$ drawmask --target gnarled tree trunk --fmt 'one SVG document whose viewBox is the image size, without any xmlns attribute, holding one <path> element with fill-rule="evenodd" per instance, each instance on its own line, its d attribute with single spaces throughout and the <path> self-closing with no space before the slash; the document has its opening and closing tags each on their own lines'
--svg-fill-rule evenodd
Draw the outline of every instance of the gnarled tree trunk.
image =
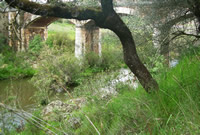
<svg viewBox="0 0 200 135">
<path fill-rule="evenodd" d="M 133 37 L 128 27 L 124 23 L 116 12 L 112 11 L 111 13 L 107 15 L 104 24 L 98 24 L 98 21 L 97 24 L 99 26 L 105 28 L 105 27 L 113 31 L 119 38 L 122 44 L 123 48 L 124 60 L 127 65 L 130 69 L 137 77 L 139 81 L 146 91 L 149 92 L 156 90 L 159 88 L 157 82 L 154 80 L 149 72 L 142 62 L 140 60 L 137 53 L 135 43 L 133 39 Z"/>
</svg>

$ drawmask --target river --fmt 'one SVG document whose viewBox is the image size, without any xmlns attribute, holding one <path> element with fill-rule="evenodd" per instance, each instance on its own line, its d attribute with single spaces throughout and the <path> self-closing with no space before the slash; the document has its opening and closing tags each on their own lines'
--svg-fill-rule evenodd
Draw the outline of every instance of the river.
<svg viewBox="0 0 200 135">
<path fill-rule="evenodd" d="M 30 78 L 25 78 L 27 79 L 10 80 L 6 80 L 0 81 L 0 102 L 5 103 L 12 102 L 12 104 L 16 104 L 18 107 L 23 109 L 26 110 L 32 105 L 34 105 L 34 101 L 33 97 L 34 93 L 37 89 L 29 82 Z"/>
<path fill-rule="evenodd" d="M 25 78 L 27 79 L 18 79 L 16 80 L 12 79 L 0 81 L 0 102 L 8 106 L 13 106 L 19 108 L 17 109 L 22 109 L 29 112 L 30 111 L 34 108 L 34 106 L 35 102 L 33 97 L 35 92 L 37 89 L 29 82 L 30 78 Z M 23 118 L 19 117 L 19 114 L 22 114 L 22 112 L 18 112 L 17 114 L 9 112 L 7 112 L 4 108 L 0 108 L 0 131 L 1 129 L 0 135 L 4 135 L 5 134 L 4 130 L 7 129 L 12 129 L 15 127 L 20 127 L 21 125 L 21 123 L 25 123 L 25 121 Z"/>
</svg>

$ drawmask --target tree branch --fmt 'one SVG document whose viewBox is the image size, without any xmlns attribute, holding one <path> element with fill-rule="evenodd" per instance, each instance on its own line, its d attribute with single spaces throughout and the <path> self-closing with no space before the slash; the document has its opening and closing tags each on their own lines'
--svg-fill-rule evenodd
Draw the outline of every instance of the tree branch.
<svg viewBox="0 0 200 135">
<path fill-rule="evenodd" d="M 188 19 L 191 18 L 195 17 L 194 16 L 194 14 L 192 13 L 188 14 L 186 14 L 182 16 L 181 16 L 169 21 L 163 25 L 164 27 L 169 28 L 170 28 L 177 23 Z"/>
<path fill-rule="evenodd" d="M 66 4 L 66 5 L 62 7 L 57 5 L 41 4 L 35 3 L 37 2 L 33 2 L 26 0 L 5 0 L 11 7 L 16 8 L 20 8 L 20 9 L 33 14 L 44 16 L 56 17 L 61 18 L 70 19 L 85 20 L 92 19 L 94 20 L 98 18 L 102 13 L 101 8 L 86 8 L 78 6 L 71 6 Z"/>
<path fill-rule="evenodd" d="M 114 11 L 113 6 L 113 0 L 101 0 L 101 3 L 102 9 L 104 13 L 104 14 L 108 14 Z"/>
<path fill-rule="evenodd" d="M 171 34 L 175 35 L 175 37 L 177 37 L 183 35 L 188 36 L 192 36 L 196 38 L 200 38 L 200 35 L 190 34 L 186 33 L 183 31 L 179 31 Z"/>
</svg>

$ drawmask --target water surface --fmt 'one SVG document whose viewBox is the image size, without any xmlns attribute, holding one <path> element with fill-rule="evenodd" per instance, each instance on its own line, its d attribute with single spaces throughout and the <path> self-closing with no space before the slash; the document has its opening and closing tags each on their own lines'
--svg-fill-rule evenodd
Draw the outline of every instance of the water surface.
<svg viewBox="0 0 200 135">
<path fill-rule="evenodd" d="M 34 101 L 33 96 L 35 91 L 37 91 L 37 89 L 29 82 L 30 78 L 25 78 L 27 79 L 23 79 L 13 80 L 14 79 L 0 81 L 0 102 L 7 104 L 8 103 L 16 104 L 19 108 L 21 108 L 25 110 L 27 110 L 28 107 L 29 109 L 31 104 L 32 106 L 34 103 Z"/>
</svg>

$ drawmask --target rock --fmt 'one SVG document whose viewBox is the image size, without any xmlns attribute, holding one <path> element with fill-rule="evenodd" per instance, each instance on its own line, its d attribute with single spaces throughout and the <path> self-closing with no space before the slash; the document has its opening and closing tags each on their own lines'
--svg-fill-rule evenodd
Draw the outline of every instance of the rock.
<svg viewBox="0 0 200 135">
<path fill-rule="evenodd" d="M 102 99 L 103 98 L 108 98 L 108 97 L 117 95 L 117 93 L 116 88 L 117 84 L 121 83 L 124 84 L 129 85 L 129 86 L 134 88 L 135 90 L 138 86 L 137 80 L 133 73 L 130 70 L 126 69 L 122 69 L 124 68 L 120 69 L 119 74 L 117 77 L 109 82 L 106 87 L 102 88 L 99 89 L 99 93 Z"/>
<path fill-rule="evenodd" d="M 116 86 L 116 84 L 121 83 L 129 85 L 129 86 L 134 88 L 135 90 L 138 86 L 138 84 L 136 80 L 137 80 L 134 74 L 128 69 L 122 69 L 124 68 L 120 69 L 120 73 L 117 78 L 111 81 L 110 85 L 112 86 Z"/>
<path fill-rule="evenodd" d="M 80 127 L 81 125 L 81 119 L 79 118 L 71 117 L 73 118 L 69 118 L 68 122 L 71 127 L 71 128 L 76 129 Z"/>
<path fill-rule="evenodd" d="M 33 63 L 35 64 L 32 64 L 32 68 L 37 69 L 38 68 L 38 64 L 37 63 Z"/>
<path fill-rule="evenodd" d="M 67 102 L 68 103 L 63 103 L 63 102 L 59 100 L 53 101 L 46 106 L 43 110 L 42 112 L 42 116 L 44 120 L 48 120 L 52 121 L 53 120 L 57 120 L 59 121 L 68 116 L 74 111 L 81 108 L 86 102 L 86 99 L 84 98 L 78 98 L 76 99 L 72 99 Z"/>
<path fill-rule="evenodd" d="M 169 64 L 170 67 L 174 67 L 180 62 L 178 60 L 174 59 L 170 61 Z"/>
<path fill-rule="evenodd" d="M 102 88 L 99 90 L 101 94 L 101 98 L 106 99 L 110 97 L 112 94 L 112 96 L 117 95 L 117 92 L 114 87 L 112 87 L 106 86 L 108 87 Z"/>
<path fill-rule="evenodd" d="M 57 93 L 62 93 L 64 90 L 61 88 L 59 88 L 55 90 Z"/>
<path fill-rule="evenodd" d="M 77 106 L 75 105 L 67 104 L 62 102 L 62 101 L 57 100 L 55 101 L 54 101 L 49 104 L 44 108 L 42 112 L 42 116 L 44 120 L 58 120 L 68 114 L 72 112 L 72 111 L 77 109 Z"/>
<path fill-rule="evenodd" d="M 67 102 L 73 104 L 76 104 L 78 108 L 80 108 L 84 105 L 85 105 L 87 100 L 85 99 L 87 98 L 82 97 L 81 98 L 71 99 Z"/>
</svg>

